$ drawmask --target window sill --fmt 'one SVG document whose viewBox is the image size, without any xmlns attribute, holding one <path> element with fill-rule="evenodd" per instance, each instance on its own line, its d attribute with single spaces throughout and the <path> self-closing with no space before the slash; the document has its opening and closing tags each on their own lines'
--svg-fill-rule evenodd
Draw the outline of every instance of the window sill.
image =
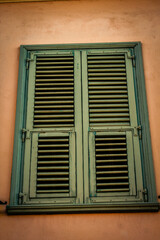
<svg viewBox="0 0 160 240">
<path fill-rule="evenodd" d="M 22 206 L 14 206 L 8 205 L 6 211 L 7 209 L 7 214 L 11 215 L 20 214 L 47 214 L 68 213 L 119 213 L 124 212 L 122 213 L 129 212 L 158 212 L 160 208 L 160 204 L 158 203 L 132 203 L 128 204 L 123 204 L 99 205 L 72 205 L 68 206 L 60 205 L 62 206 L 48 205 L 44 206 L 40 205 L 32 206 L 28 205 Z"/>
</svg>

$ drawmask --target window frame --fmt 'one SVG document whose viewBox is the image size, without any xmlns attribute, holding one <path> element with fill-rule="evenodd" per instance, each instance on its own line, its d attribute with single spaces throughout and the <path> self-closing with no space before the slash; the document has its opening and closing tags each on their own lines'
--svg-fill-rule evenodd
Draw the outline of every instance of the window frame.
<svg viewBox="0 0 160 240">
<path fill-rule="evenodd" d="M 145 87 L 145 82 L 143 69 L 142 48 L 140 42 L 131 42 L 125 43 L 106 43 L 86 44 L 42 45 L 22 45 L 20 48 L 20 57 L 18 83 L 17 106 L 15 128 L 14 147 L 13 160 L 12 175 L 10 199 L 10 203 L 7 207 L 7 214 L 20 214 L 43 213 L 64 213 L 87 212 L 130 212 L 134 211 L 138 212 L 145 211 L 158 211 L 158 206 L 153 165 L 151 144 L 148 115 L 146 94 Z M 102 204 L 98 205 L 94 204 L 60 206 L 56 205 L 35 205 L 37 206 L 29 205 L 20 205 L 19 194 L 21 191 L 23 175 L 21 169 L 23 169 L 22 152 L 24 151 L 22 143 L 22 130 L 24 126 L 26 115 L 26 107 L 27 85 L 28 72 L 26 70 L 30 51 L 43 50 L 65 50 L 69 49 L 72 50 L 105 49 L 113 48 L 114 49 L 129 48 L 134 57 L 133 64 L 137 64 L 133 68 L 136 102 L 138 121 L 138 125 L 142 125 L 142 141 L 140 141 L 141 156 L 142 162 L 142 169 L 144 189 L 143 192 L 144 198 L 144 202 L 126 203 L 116 203 Z"/>
</svg>

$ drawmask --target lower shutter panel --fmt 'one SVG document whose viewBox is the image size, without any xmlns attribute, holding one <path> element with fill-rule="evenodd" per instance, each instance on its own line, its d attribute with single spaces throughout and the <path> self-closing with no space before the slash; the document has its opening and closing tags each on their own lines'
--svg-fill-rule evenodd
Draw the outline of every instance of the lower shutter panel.
<svg viewBox="0 0 160 240">
<path fill-rule="evenodd" d="M 110 192 L 125 192 L 129 191 L 128 165 L 127 158 L 127 153 L 126 136 L 124 135 L 117 135 L 119 136 L 111 135 L 105 135 L 101 136 L 96 136 L 95 139 L 95 144 L 96 166 L 96 189 L 97 193 Z"/>
<path fill-rule="evenodd" d="M 55 193 L 69 193 L 69 137 L 59 137 L 55 136 L 57 137 L 39 137 L 38 144 L 38 151 L 37 172 L 37 191 L 36 189 L 37 194 L 40 193 L 44 193 L 48 194 Z"/>
</svg>

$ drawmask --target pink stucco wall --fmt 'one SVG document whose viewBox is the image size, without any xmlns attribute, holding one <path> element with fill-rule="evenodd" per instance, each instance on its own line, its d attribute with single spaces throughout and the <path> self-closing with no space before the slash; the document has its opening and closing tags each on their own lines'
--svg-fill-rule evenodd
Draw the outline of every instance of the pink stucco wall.
<svg viewBox="0 0 160 240">
<path fill-rule="evenodd" d="M 160 55 L 160 0 L 107 0 L 105 1 L 57 1 L 42 3 L 22 3 L 0 4 L 0 115 L 0 200 L 9 200 L 13 147 L 14 132 L 16 105 L 19 53 L 19 46 L 23 44 L 45 44 L 70 43 L 122 42 L 135 41 L 141 41 L 143 45 L 143 54 L 146 85 L 153 153 L 157 190 L 157 194 L 160 195 L 160 153 L 159 149 L 160 143 L 160 94 L 160 69 L 159 65 Z M 30 239 L 41 240 L 70 240 L 75 239 L 79 240 L 84 239 L 88 240 L 101 239 L 115 240 L 116 239 L 130 240 L 135 239 L 156 240 L 160 239 L 160 213 L 118 214 L 82 214 L 30 216 L 6 216 L 4 207 L 0 205 L 0 240 L 26 240 Z"/>
</svg>

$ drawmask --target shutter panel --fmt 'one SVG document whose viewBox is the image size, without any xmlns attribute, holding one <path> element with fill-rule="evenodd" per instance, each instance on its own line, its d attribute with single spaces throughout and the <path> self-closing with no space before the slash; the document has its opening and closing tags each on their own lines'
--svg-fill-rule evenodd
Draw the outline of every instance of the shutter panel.
<svg viewBox="0 0 160 240">
<path fill-rule="evenodd" d="M 75 118 L 76 120 L 76 126 L 78 121 L 75 115 L 74 105 L 77 103 L 77 98 L 74 104 L 74 91 L 75 87 L 74 80 L 79 73 L 75 68 L 75 64 L 77 64 L 78 58 L 75 59 L 73 52 L 57 51 L 46 52 L 40 51 L 37 53 L 32 53 L 32 61 L 30 62 L 29 73 L 27 116 L 26 128 L 30 138 L 26 138 L 25 143 L 24 177 L 23 190 L 27 196 L 24 202 L 41 203 L 75 203 L 77 195 L 76 190 L 76 176 L 75 169 L 76 164 L 75 127 Z"/>
<path fill-rule="evenodd" d="M 124 49 L 118 50 L 112 50 L 96 50 L 86 51 L 83 55 L 83 64 L 86 65 L 85 72 L 83 76 L 85 82 L 83 90 L 84 96 L 84 103 L 88 98 L 88 104 L 84 104 L 86 116 L 84 120 L 84 131 L 88 132 L 89 138 L 89 142 L 88 139 L 87 134 L 84 133 L 84 145 L 85 159 L 89 154 L 88 163 L 84 163 L 85 171 L 85 176 L 87 176 L 86 172 L 89 171 L 90 179 L 88 183 L 89 187 L 85 190 L 87 202 L 93 202 L 120 201 L 132 201 L 142 188 L 142 175 L 138 179 L 140 166 L 136 165 L 139 160 L 140 162 L 140 149 L 138 136 L 135 132 L 137 125 L 137 117 L 134 90 L 133 77 L 132 62 L 129 51 Z M 90 148 L 87 150 L 87 145 Z"/>
<path fill-rule="evenodd" d="M 41 57 L 43 56 L 37 57 L 36 66 L 36 75 L 35 94 L 34 117 L 34 127 L 37 128 L 69 127 L 74 127 L 74 57 L 70 56 L 60 55 L 62 56 Z"/>
<path fill-rule="evenodd" d="M 129 113 L 128 96 L 127 82 L 126 73 L 125 56 L 124 54 L 112 55 L 106 54 L 108 55 L 94 55 L 88 56 L 88 78 L 89 100 L 89 122 L 91 127 L 113 125 L 129 125 L 130 123 Z"/>
<path fill-rule="evenodd" d="M 124 132 L 110 132 L 94 133 L 90 132 L 89 137 L 89 144 L 90 166 L 91 171 L 90 174 L 90 182 L 92 183 L 90 189 L 90 194 L 96 202 L 106 201 L 108 197 L 112 201 L 116 195 L 116 197 L 126 196 L 124 200 L 130 199 L 130 195 L 134 196 L 136 192 L 135 185 L 135 178 L 134 155 L 135 147 L 133 141 L 133 136 L 132 131 L 128 131 Z M 97 199 L 94 199 L 95 195 Z"/>
</svg>

